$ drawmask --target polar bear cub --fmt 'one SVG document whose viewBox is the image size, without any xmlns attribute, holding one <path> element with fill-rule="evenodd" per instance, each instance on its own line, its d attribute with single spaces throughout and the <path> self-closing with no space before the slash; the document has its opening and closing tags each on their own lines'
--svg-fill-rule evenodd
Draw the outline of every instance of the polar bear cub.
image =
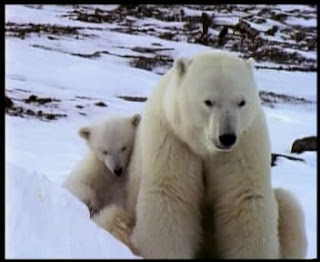
<svg viewBox="0 0 320 262">
<path fill-rule="evenodd" d="M 79 135 L 84 139 L 88 146 L 89 150 L 86 155 L 74 169 L 62 185 L 88 206 L 92 219 L 101 227 L 108 231 L 123 242 L 129 245 L 128 239 L 132 225 L 130 218 L 125 209 L 126 201 L 126 188 L 128 174 L 126 169 L 130 160 L 132 148 L 134 143 L 136 130 L 141 118 L 138 113 L 130 117 L 111 116 L 90 125 L 83 127 L 79 130 Z"/>
<path fill-rule="evenodd" d="M 116 204 L 121 206 L 125 206 L 125 188 L 127 177 L 125 174 L 126 168 L 128 165 L 134 140 L 136 128 L 140 121 L 140 115 L 136 114 L 130 117 L 111 116 L 88 126 L 82 127 L 79 131 L 79 135 L 84 139 L 88 146 L 89 150 L 84 158 L 74 169 L 66 180 L 63 185 L 66 188 L 88 206 L 91 214 L 100 210 L 103 206 L 111 204 Z"/>
</svg>

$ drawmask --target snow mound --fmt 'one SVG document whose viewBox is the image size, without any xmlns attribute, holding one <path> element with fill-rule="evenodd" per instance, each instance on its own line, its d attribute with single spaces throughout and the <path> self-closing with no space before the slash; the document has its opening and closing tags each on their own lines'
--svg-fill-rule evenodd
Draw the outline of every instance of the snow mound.
<svg viewBox="0 0 320 262">
<path fill-rule="evenodd" d="M 97 226 L 89 217 L 89 211 L 79 200 L 66 190 L 54 184 L 45 176 L 30 172 L 7 161 L 6 164 L 6 190 L 5 194 L 6 200 L 5 211 L 5 246 L 6 258 L 115 258 L 136 258 L 126 246 L 117 240 L 110 234 Z"/>
</svg>

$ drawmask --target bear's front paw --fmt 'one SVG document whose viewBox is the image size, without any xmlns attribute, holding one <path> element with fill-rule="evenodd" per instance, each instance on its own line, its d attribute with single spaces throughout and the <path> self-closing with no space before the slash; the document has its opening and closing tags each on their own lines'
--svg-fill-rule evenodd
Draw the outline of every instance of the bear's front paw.
<svg viewBox="0 0 320 262">
<path fill-rule="evenodd" d="M 112 228 L 110 233 L 111 233 L 117 238 L 123 242 L 127 245 L 130 243 L 130 239 L 129 239 L 132 232 L 132 224 L 130 220 L 118 217 L 118 218 L 115 219 L 115 222 L 113 228 Z"/>
<path fill-rule="evenodd" d="M 90 205 L 87 205 L 89 210 L 90 216 L 91 219 L 96 213 L 97 215 L 97 213 L 99 210 L 95 208 Z"/>
<path fill-rule="evenodd" d="M 101 208 L 100 203 L 99 205 L 99 201 L 95 200 L 94 200 L 88 199 L 90 200 L 84 201 L 86 205 L 88 208 L 90 214 L 90 218 L 91 218 L 96 214 L 98 213 Z"/>
<path fill-rule="evenodd" d="M 117 218 L 116 219 L 113 227 L 110 231 L 117 239 L 121 241 L 128 246 L 131 250 L 133 254 L 138 255 L 140 255 L 139 254 L 138 250 L 134 247 L 130 240 L 130 237 L 132 233 L 133 228 L 133 224 L 131 220 L 129 218 L 119 217 Z"/>
</svg>

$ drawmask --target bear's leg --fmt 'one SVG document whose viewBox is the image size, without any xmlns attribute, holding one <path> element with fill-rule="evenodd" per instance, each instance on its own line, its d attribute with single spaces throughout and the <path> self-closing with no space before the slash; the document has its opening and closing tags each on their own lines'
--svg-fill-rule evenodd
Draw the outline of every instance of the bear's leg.
<svg viewBox="0 0 320 262">
<path fill-rule="evenodd" d="M 145 258 L 195 258 L 201 238 L 200 238 L 202 231 L 200 224 L 200 218 L 199 214 L 189 209 L 188 204 L 175 200 L 160 193 L 147 196 L 145 197 L 149 200 L 138 198 L 136 223 L 131 239 L 132 243 L 141 251 L 141 255 Z"/>
<path fill-rule="evenodd" d="M 300 259 L 306 257 L 307 246 L 307 242 L 305 228 L 304 216 L 302 208 L 297 200 L 290 192 L 283 189 L 278 188 L 274 190 L 275 196 L 278 203 L 279 217 L 278 225 L 279 235 L 281 254 L 281 258 L 290 259 Z"/>
<path fill-rule="evenodd" d="M 274 211 L 277 207 L 257 195 L 255 196 L 245 196 L 246 200 L 241 201 L 234 200 L 235 204 L 219 211 L 218 215 L 214 211 L 215 220 L 215 237 L 214 239 L 217 246 L 218 253 L 221 258 L 240 259 L 274 259 L 279 258 L 280 246 L 277 234 L 277 217 Z"/>
<path fill-rule="evenodd" d="M 270 185 L 264 186 L 266 179 L 257 179 L 257 177 L 267 177 L 267 175 L 259 173 L 259 166 L 255 169 L 250 169 L 251 173 L 246 169 L 241 169 L 239 164 L 231 166 L 230 159 L 237 160 L 236 156 L 231 151 L 226 158 L 221 154 L 205 162 L 206 181 L 207 189 L 206 203 L 210 204 L 210 212 L 212 212 L 212 224 L 206 229 L 212 231 L 212 235 L 207 238 L 210 241 L 204 246 L 211 245 L 212 255 L 224 259 L 276 259 L 280 257 L 280 246 L 277 227 L 278 215 L 277 205 L 273 190 Z"/>
<path fill-rule="evenodd" d="M 83 184 L 81 187 L 81 189 L 79 195 L 79 199 L 86 204 L 88 208 L 90 213 L 90 217 L 91 217 L 96 213 L 97 213 L 102 206 L 102 203 L 94 189 L 87 185 Z"/>
<path fill-rule="evenodd" d="M 113 204 L 114 205 L 106 206 L 101 209 L 99 213 L 95 214 L 92 219 L 95 223 L 110 233 L 116 238 L 125 244 L 131 249 L 134 254 L 138 255 L 138 251 L 132 246 L 129 239 L 131 234 L 133 225 L 132 220 L 129 215 L 129 213 L 120 206 Z"/>
<path fill-rule="evenodd" d="M 160 137 L 150 135 L 144 139 L 149 142 L 143 144 L 142 152 L 149 152 L 143 154 L 142 163 L 141 181 L 136 208 L 136 222 L 131 239 L 133 244 L 140 250 L 141 254 L 144 258 L 194 258 L 199 247 L 202 235 L 200 206 L 203 195 L 202 166 L 201 160 L 190 151 L 185 145 L 180 142 L 171 134 L 167 134 L 169 130 L 162 130 L 159 128 L 156 130 L 152 130 L 151 134 L 156 134 Z"/>
</svg>

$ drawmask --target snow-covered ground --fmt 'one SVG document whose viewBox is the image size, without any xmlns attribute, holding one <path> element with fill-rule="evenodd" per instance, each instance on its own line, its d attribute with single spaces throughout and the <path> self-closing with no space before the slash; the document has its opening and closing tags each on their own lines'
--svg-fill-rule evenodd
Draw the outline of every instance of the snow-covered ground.
<svg viewBox="0 0 320 262">
<path fill-rule="evenodd" d="M 6 220 L 8 224 L 6 228 L 6 254 L 7 258 L 104 258 L 136 258 L 127 247 L 119 241 L 115 241 L 111 235 L 96 225 L 89 217 L 89 211 L 83 204 L 75 200 L 73 195 L 60 187 L 54 186 L 48 177 L 29 171 L 9 162 L 6 162 L 6 173 L 11 174 L 6 177 L 6 198 L 9 204 L 6 207 Z"/>
<path fill-rule="evenodd" d="M 153 71 L 130 67 L 128 56 L 142 55 L 134 51 L 134 47 L 163 48 L 169 50 L 163 52 L 173 58 L 190 55 L 210 49 L 208 46 L 160 39 L 155 36 L 133 35 L 112 31 L 114 24 L 103 23 L 95 24 L 72 20 L 64 15 L 72 10 L 73 6 L 43 6 L 39 8 L 7 4 L 5 21 L 13 23 L 30 23 L 80 27 L 78 37 L 69 34 L 59 35 L 47 34 L 43 32 L 29 34 L 22 38 L 10 36 L 5 37 L 5 92 L 15 105 L 36 112 L 41 110 L 45 113 L 67 114 L 67 116 L 52 121 L 26 114 L 21 117 L 6 114 L 5 119 L 6 197 L 5 222 L 6 258 L 136 258 L 129 249 L 97 226 L 90 220 L 88 211 L 83 204 L 61 187 L 62 182 L 87 150 L 85 145 L 76 133 L 80 127 L 105 114 L 112 113 L 130 114 L 143 111 L 144 103 L 123 100 L 118 96 L 148 97 L 160 76 Z M 256 73 L 257 81 L 260 90 L 307 99 L 313 103 L 293 103 L 281 102 L 275 103 L 274 107 L 264 106 L 270 132 L 273 153 L 290 154 L 291 143 L 296 139 L 317 134 L 317 89 L 315 72 L 294 72 L 258 69 Z M 317 186 L 317 152 L 308 152 L 299 155 L 305 162 L 287 160 L 280 158 L 272 169 L 272 183 L 274 187 L 282 187 L 294 192 L 301 203 L 305 212 L 308 243 L 307 258 L 315 258 L 317 253 Z M 24 102 L 31 95 L 54 98 L 59 101 L 40 105 Z M 97 6 L 102 9 L 111 10 L 117 6 Z M 88 57 L 82 56 L 100 52 L 98 57 Z M 106 103 L 106 107 L 97 107 L 96 102 Z M 285 10 L 294 9 L 295 5 L 281 8 Z M 296 20 L 287 20 L 293 23 L 300 23 Z M 142 25 L 147 22 L 141 19 Z"/>
</svg>

